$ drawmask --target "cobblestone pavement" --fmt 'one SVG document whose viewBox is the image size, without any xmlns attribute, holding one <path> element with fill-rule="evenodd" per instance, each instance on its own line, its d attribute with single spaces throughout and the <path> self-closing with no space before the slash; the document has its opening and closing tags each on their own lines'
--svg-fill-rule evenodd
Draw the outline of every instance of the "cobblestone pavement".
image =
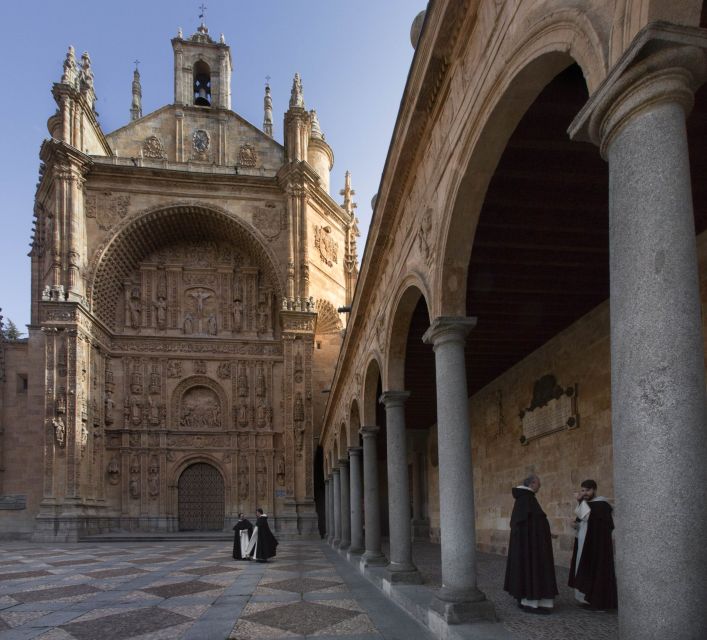
<svg viewBox="0 0 707 640">
<path fill-rule="evenodd" d="M 270 640 L 312 638 L 319 640 L 432 640 L 432 636 L 340 558 L 327 559 L 321 542 L 281 543 L 277 557 L 267 564 L 233 561 L 229 543 L 217 542 L 189 543 L 172 541 L 119 543 L 47 545 L 4 541 L 0 549 L 0 640 L 37 638 L 43 640 Z"/>
<path fill-rule="evenodd" d="M 555 601 L 555 610 L 550 616 L 544 616 L 528 614 L 518 609 L 516 601 L 503 590 L 506 558 L 495 554 L 477 553 L 479 587 L 494 604 L 497 614 L 505 628 L 517 634 L 519 639 L 526 640 L 615 640 L 618 636 L 618 621 L 616 612 L 593 612 L 582 609 L 576 603 L 573 590 L 567 587 L 568 569 L 556 566 L 556 574 L 560 595 Z M 437 588 L 441 585 L 440 552 L 440 545 L 424 542 L 415 542 L 413 546 L 413 559 L 423 576 L 424 582 L 427 586 Z M 384 544 L 386 556 L 388 550 Z"/>
</svg>

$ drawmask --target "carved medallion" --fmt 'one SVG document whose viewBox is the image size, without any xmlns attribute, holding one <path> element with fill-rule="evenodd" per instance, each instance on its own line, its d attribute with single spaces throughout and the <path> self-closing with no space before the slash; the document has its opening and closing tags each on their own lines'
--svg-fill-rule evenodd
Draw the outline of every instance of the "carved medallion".
<svg viewBox="0 0 707 640">
<path fill-rule="evenodd" d="M 238 157 L 238 164 L 243 167 L 256 167 L 258 162 L 258 155 L 254 146 L 248 143 L 246 143 L 240 146 Z"/>
<path fill-rule="evenodd" d="M 156 136 L 153 135 L 146 138 L 143 143 L 142 148 L 143 156 L 147 158 L 162 159 L 165 157 L 164 149 L 160 139 Z"/>
<path fill-rule="evenodd" d="M 321 260 L 331 267 L 338 261 L 338 245 L 331 236 L 331 229 L 328 225 L 323 227 L 316 225 L 314 227 L 314 246 L 319 252 Z"/>
<path fill-rule="evenodd" d="M 194 131 L 192 138 L 192 144 L 195 156 L 200 159 L 204 159 L 209 148 L 210 144 L 210 137 L 208 132 L 202 129 L 198 129 Z"/>
</svg>

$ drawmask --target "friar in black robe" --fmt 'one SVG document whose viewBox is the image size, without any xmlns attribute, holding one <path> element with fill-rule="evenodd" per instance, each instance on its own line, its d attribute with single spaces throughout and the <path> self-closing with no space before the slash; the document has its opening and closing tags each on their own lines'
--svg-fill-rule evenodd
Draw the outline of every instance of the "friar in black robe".
<svg viewBox="0 0 707 640">
<path fill-rule="evenodd" d="M 540 487 L 540 480 L 536 475 L 531 475 L 523 481 L 521 486 L 513 488 L 512 492 L 515 502 L 510 521 L 511 530 L 509 544 L 504 589 L 517 599 L 521 609 L 530 613 L 549 613 L 554 605 L 554 597 L 558 594 L 555 571 L 550 529 L 547 518 L 536 498 L 536 492 Z"/>
<path fill-rule="evenodd" d="M 276 549 L 278 542 L 269 527 L 267 517 L 261 508 L 256 509 L 257 516 L 255 526 L 249 547 L 248 553 L 259 562 L 267 562 L 267 559 L 276 555 Z"/>
<path fill-rule="evenodd" d="M 582 489 L 577 495 L 576 523 L 578 531 L 575 541 L 568 582 L 569 586 L 575 588 L 576 596 L 581 603 L 594 609 L 604 610 L 617 608 L 617 591 L 613 552 L 612 532 L 614 528 L 612 513 L 613 509 L 606 499 L 595 495 L 597 487 L 595 480 L 586 480 L 581 484 Z"/>
<path fill-rule="evenodd" d="M 253 525 L 249 520 L 245 518 L 245 514 L 239 512 L 239 520 L 233 528 L 235 533 L 234 537 L 233 558 L 237 560 L 248 560 L 249 558 L 245 555 L 245 551 L 252 535 L 253 531 Z M 247 532 L 247 538 L 243 540 L 244 536 L 240 532 Z"/>
</svg>

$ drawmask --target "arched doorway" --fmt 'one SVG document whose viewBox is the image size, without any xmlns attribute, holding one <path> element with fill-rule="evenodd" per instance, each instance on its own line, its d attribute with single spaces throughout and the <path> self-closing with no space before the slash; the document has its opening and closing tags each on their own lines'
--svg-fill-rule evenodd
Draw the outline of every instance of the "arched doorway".
<svg viewBox="0 0 707 640">
<path fill-rule="evenodd" d="M 224 484 L 223 478 L 217 469 L 208 463 L 195 463 L 186 468 L 179 478 L 178 485 L 178 515 L 180 531 L 218 531 L 223 530 L 225 513 Z"/>
</svg>

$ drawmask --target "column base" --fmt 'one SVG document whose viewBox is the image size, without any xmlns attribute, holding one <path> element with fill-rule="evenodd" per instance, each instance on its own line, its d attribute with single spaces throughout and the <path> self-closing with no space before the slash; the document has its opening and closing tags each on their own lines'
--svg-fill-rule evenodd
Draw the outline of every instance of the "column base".
<svg viewBox="0 0 707 640">
<path fill-rule="evenodd" d="M 363 567 L 374 566 L 383 566 L 388 564 L 388 559 L 381 553 L 366 551 L 361 558 L 361 562 Z"/>
<path fill-rule="evenodd" d="M 347 550 L 350 546 L 350 541 L 346 540 L 342 540 L 338 546 L 338 549 L 343 551 Z"/>
<path fill-rule="evenodd" d="M 337 548 L 341 542 L 342 541 L 338 538 L 333 538 L 330 543 L 332 547 Z"/>
<path fill-rule="evenodd" d="M 352 546 L 347 550 L 347 555 L 350 559 L 351 556 L 360 556 L 364 554 L 364 549 L 362 548 L 356 548 Z"/>
<path fill-rule="evenodd" d="M 392 584 L 422 584 L 423 580 L 421 574 L 413 564 L 407 564 L 403 565 L 394 563 L 390 563 L 386 568 L 386 579 Z"/>
<path fill-rule="evenodd" d="M 493 603 L 487 599 L 484 593 L 476 588 L 465 593 L 448 590 L 442 587 L 430 604 L 430 609 L 440 616 L 449 625 L 480 622 L 494 622 L 498 621 Z"/>
</svg>

